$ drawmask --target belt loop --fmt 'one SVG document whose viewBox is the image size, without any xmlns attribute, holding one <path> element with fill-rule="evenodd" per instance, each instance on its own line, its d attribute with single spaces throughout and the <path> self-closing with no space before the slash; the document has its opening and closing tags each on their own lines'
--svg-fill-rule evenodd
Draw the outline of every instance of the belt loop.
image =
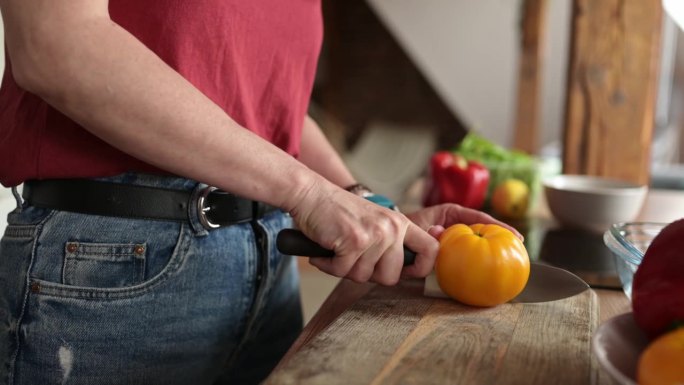
<svg viewBox="0 0 684 385">
<path fill-rule="evenodd" d="M 23 200 L 21 196 L 18 191 L 18 186 L 13 186 L 11 189 L 12 194 L 17 204 L 17 212 L 21 212 L 23 208 Z M 25 184 L 23 188 L 26 188 Z"/>
<path fill-rule="evenodd" d="M 257 220 L 263 217 L 265 213 L 265 205 L 257 201 L 252 201 L 252 216 L 253 220 Z"/>
</svg>

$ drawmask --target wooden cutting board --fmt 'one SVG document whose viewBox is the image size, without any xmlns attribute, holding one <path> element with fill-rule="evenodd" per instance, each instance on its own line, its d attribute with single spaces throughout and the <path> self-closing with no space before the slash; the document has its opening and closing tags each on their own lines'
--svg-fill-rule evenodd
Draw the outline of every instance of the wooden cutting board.
<svg viewBox="0 0 684 385">
<path fill-rule="evenodd" d="M 343 313 L 337 319 L 279 366 L 265 384 L 553 384 L 594 384 L 599 382 L 599 369 L 592 356 L 590 340 L 598 321 L 597 297 L 591 289 L 571 298 L 550 302 L 529 304 L 505 304 L 492 308 L 475 308 L 461 305 L 451 300 L 422 297 L 422 281 L 413 281 L 391 288 L 377 286 Z"/>
</svg>

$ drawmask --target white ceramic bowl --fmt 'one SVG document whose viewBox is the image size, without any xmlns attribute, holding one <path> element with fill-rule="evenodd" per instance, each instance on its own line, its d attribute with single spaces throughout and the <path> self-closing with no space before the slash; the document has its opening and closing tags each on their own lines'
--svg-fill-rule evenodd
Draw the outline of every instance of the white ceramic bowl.
<svg viewBox="0 0 684 385">
<path fill-rule="evenodd" d="M 636 373 L 639 357 L 648 344 L 648 339 L 635 323 L 632 313 L 627 313 L 612 318 L 598 327 L 592 338 L 592 348 L 601 366 L 613 379 L 615 383 L 623 385 L 636 385 Z"/>
<path fill-rule="evenodd" d="M 647 186 L 607 178 L 579 175 L 559 175 L 543 181 L 546 200 L 549 208 L 554 217 L 563 225 L 602 232 L 608 230 L 612 224 L 616 223 L 633 221 L 637 216 L 643 205 L 647 190 Z"/>
</svg>

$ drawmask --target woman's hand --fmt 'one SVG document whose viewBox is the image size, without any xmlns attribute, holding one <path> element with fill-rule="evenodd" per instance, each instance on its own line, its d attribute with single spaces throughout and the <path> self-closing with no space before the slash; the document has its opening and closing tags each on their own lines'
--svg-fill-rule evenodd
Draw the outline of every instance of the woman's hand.
<svg viewBox="0 0 684 385">
<path fill-rule="evenodd" d="M 329 183 L 319 182 L 318 186 L 310 186 L 309 190 L 290 213 L 299 229 L 310 238 L 326 248 L 333 250 L 337 256 L 330 258 L 310 258 L 311 264 L 329 274 L 350 279 L 357 282 L 373 281 L 385 285 L 392 285 L 397 283 L 402 274 L 404 245 L 418 254 L 408 276 L 424 277 L 432 270 L 438 247 L 437 240 L 400 213 L 377 205 Z"/>
<path fill-rule="evenodd" d="M 518 231 L 482 212 L 466 208 L 453 204 L 443 204 L 419 210 L 406 216 L 400 213 L 384 208 L 330 184 L 321 183 L 324 186 L 311 186 L 301 202 L 291 213 L 298 227 L 309 237 L 324 247 L 333 250 L 337 256 L 333 258 L 310 258 L 311 264 L 329 274 L 350 279 L 357 282 L 373 281 L 385 285 L 395 285 L 401 277 L 424 277 L 432 271 L 439 246 L 437 239 L 446 227 L 458 223 L 470 224 L 481 223 L 494 223 L 507 228 L 522 239 Z M 403 267 L 403 250 L 404 246 L 416 252 L 417 256 L 413 265 Z"/>
<path fill-rule="evenodd" d="M 480 211 L 467 208 L 454 204 L 441 204 L 421 209 L 406 216 L 416 225 L 437 239 L 446 228 L 454 224 L 460 223 L 468 225 L 477 223 L 492 224 L 496 224 L 511 230 L 518 238 L 523 239 L 522 235 L 514 228 L 506 224 L 495 219 L 489 215 Z M 416 276 L 417 272 L 415 266 L 408 266 L 404 268 L 403 275 L 409 277 Z M 434 265 L 434 257 L 431 262 L 430 272 Z"/>
<path fill-rule="evenodd" d="M 478 223 L 489 224 L 496 224 L 506 228 L 513 232 L 518 238 L 523 239 L 522 235 L 513 227 L 495 219 L 489 215 L 480 211 L 467 208 L 454 204 L 447 203 L 433 206 L 419 210 L 407 215 L 409 219 L 421 228 L 427 231 L 436 238 L 443 232 L 445 228 L 458 223 L 469 225 Z"/>
<path fill-rule="evenodd" d="M 310 258 L 311 264 L 329 274 L 359 282 L 371 281 L 386 285 L 396 284 L 400 277 L 424 277 L 432 271 L 439 246 L 437 239 L 445 228 L 453 224 L 495 223 L 509 229 L 521 239 L 521 235 L 513 228 L 480 211 L 469 209 L 453 204 L 444 204 L 422 209 L 406 216 L 375 204 L 328 183 L 319 181 L 317 185 L 312 185 L 291 212 L 297 226 L 310 238 L 324 247 L 333 250 L 336 256 L 332 258 Z M 403 267 L 403 250 L 404 246 L 417 253 L 415 261 L 411 266 Z"/>
</svg>

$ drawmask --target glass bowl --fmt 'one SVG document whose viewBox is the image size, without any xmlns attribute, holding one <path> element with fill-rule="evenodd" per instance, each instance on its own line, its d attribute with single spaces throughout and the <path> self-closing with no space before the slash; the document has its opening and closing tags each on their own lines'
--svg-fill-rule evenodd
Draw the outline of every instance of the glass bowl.
<svg viewBox="0 0 684 385">
<path fill-rule="evenodd" d="M 653 239 L 667 224 L 663 223 L 641 222 L 634 222 L 632 223 L 621 223 L 613 224 L 608 231 L 604 232 L 604 242 L 611 251 L 615 258 L 616 268 L 625 293 L 631 301 L 631 296 L 633 276 L 639 265 L 648 247 Z"/>
</svg>

